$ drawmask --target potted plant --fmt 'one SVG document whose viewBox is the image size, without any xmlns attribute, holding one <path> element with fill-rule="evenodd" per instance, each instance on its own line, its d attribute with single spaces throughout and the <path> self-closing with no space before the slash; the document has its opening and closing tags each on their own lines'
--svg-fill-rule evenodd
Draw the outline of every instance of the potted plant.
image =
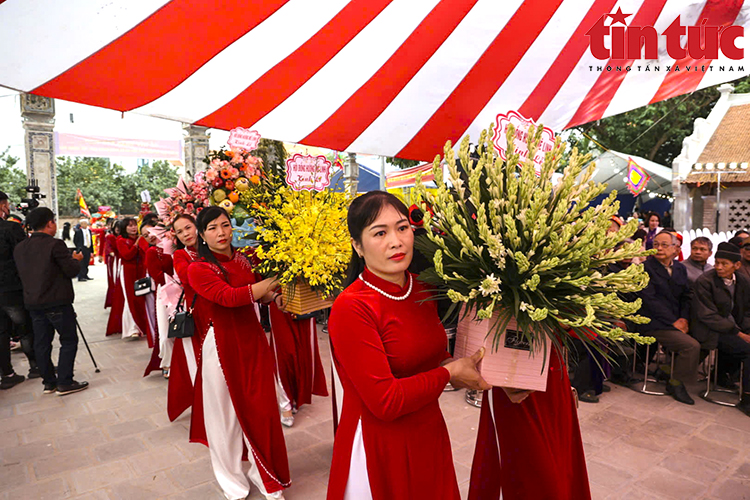
<svg viewBox="0 0 750 500">
<path fill-rule="evenodd" d="M 559 136 L 538 173 L 533 160 L 541 137 L 542 127 L 531 127 L 528 136 L 528 153 L 523 161 L 513 144 L 516 129 L 508 127 L 506 161 L 499 158 L 489 138 L 493 137 L 492 127 L 479 135 L 478 157 L 470 157 L 468 136 L 462 140 L 457 157 L 449 141 L 443 148 L 449 183 L 444 179 L 439 155 L 432 166 L 437 190 L 429 192 L 418 178 L 416 191 L 435 213 L 424 212 L 427 234 L 416 239 L 416 248 L 434 262 L 434 267 L 422 272 L 420 279 L 437 287 L 435 298 L 446 296 L 462 310 L 457 337 L 457 355 L 473 354 L 480 345 L 488 348 L 480 369 L 486 380 L 493 385 L 533 390 L 546 390 L 547 362 L 552 351 L 561 354 L 577 337 L 586 347 L 606 354 L 611 347 L 626 339 L 648 344 L 655 340 L 614 326 L 623 319 L 639 325 L 649 320 L 637 314 L 641 301 L 626 302 L 617 293 L 641 291 L 648 283 L 648 276 L 641 264 L 633 264 L 623 271 L 607 275 L 605 268 L 610 263 L 645 256 L 638 241 L 614 251 L 615 244 L 635 233 L 638 221 L 632 220 L 616 233 L 607 235 L 610 218 L 620 208 L 614 191 L 598 206 L 589 205 L 607 186 L 592 182 L 593 168 L 586 168 L 589 158 L 573 148 L 560 181 L 553 186 L 552 176 L 563 160 L 564 147 Z"/>
</svg>

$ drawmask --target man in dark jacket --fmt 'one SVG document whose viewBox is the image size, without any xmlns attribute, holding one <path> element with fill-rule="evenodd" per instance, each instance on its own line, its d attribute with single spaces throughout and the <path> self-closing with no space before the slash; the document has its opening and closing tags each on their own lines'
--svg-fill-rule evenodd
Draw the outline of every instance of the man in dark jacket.
<svg viewBox="0 0 750 500">
<path fill-rule="evenodd" d="M 721 377 L 721 385 L 727 386 L 731 385 L 731 373 L 738 371 L 740 363 L 744 361 L 743 384 L 743 392 L 739 408 L 750 417 L 750 279 L 739 273 L 741 257 L 739 247 L 730 243 L 720 243 L 715 258 L 715 268 L 701 276 L 695 283 L 692 310 L 691 333 L 701 344 L 704 349 L 711 350 L 719 347 L 719 370 Z"/>
<path fill-rule="evenodd" d="M 53 392 L 64 395 L 86 389 L 88 382 L 77 382 L 72 378 L 78 341 L 75 314 L 73 307 L 74 295 L 72 280 L 80 271 L 80 261 L 83 257 L 79 251 L 71 256 L 64 242 L 55 238 L 57 230 L 54 214 L 49 208 L 40 207 L 30 212 L 26 221 L 32 232 L 30 237 L 16 246 L 14 254 L 20 278 L 23 284 L 24 302 L 31 315 L 34 329 L 36 356 L 43 379 L 45 395 Z M 55 330 L 59 333 L 60 348 L 57 377 L 49 360 Z"/>
<path fill-rule="evenodd" d="M 694 239 L 691 243 L 691 253 L 689 257 L 682 262 L 686 267 L 688 275 L 688 281 L 692 284 L 703 274 L 714 267 L 706 262 L 711 255 L 713 248 L 713 244 L 709 238 L 701 236 Z"/>
<path fill-rule="evenodd" d="M 16 374 L 11 363 L 10 340 L 14 325 L 20 333 L 22 348 L 28 359 L 30 367 L 29 378 L 36 378 L 40 377 L 33 352 L 33 335 L 28 334 L 31 330 L 31 325 L 26 324 L 27 314 L 23 306 L 22 284 L 18 275 L 13 255 L 16 245 L 25 239 L 25 234 L 21 225 L 7 220 L 10 208 L 8 195 L 0 191 L 0 370 L 2 377 L 0 384 L 0 389 L 9 389 L 23 381 L 24 377 L 20 374 Z"/>
<path fill-rule="evenodd" d="M 79 222 L 79 226 L 75 231 L 73 239 L 73 242 L 78 252 L 82 253 L 83 257 L 81 261 L 81 268 L 78 275 L 78 281 L 87 281 L 93 279 L 88 276 L 88 271 L 90 259 L 94 251 L 93 240 L 91 231 L 89 228 L 89 223 L 87 219 L 81 219 Z"/>
<path fill-rule="evenodd" d="M 653 248 L 657 250 L 657 254 L 649 257 L 644 265 L 650 279 L 647 287 L 639 293 L 643 303 L 640 314 L 651 319 L 649 324 L 639 325 L 640 333 L 655 337 L 660 344 L 676 354 L 674 373 L 670 373 L 667 390 L 676 400 L 686 404 L 694 404 L 683 383 L 695 381 L 700 353 L 700 346 L 697 340 L 689 335 L 689 325 L 691 297 L 686 267 L 675 259 L 679 252 L 679 243 L 675 234 L 665 229 L 653 239 Z"/>
</svg>

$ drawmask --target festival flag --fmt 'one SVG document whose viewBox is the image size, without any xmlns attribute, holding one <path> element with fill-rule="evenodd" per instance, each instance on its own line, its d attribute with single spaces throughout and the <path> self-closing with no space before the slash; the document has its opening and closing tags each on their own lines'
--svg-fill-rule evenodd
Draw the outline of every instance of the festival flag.
<svg viewBox="0 0 750 500">
<path fill-rule="evenodd" d="M 81 212 L 81 215 L 86 217 L 87 218 L 91 218 L 91 215 L 83 196 L 80 189 L 77 189 L 77 191 L 76 198 L 79 204 Z"/>
<path fill-rule="evenodd" d="M 631 158 L 628 158 L 628 171 L 627 186 L 630 192 L 635 196 L 639 195 L 645 188 L 651 176 Z"/>
<path fill-rule="evenodd" d="M 336 167 L 337 167 L 343 170 L 344 168 L 343 162 L 337 151 L 333 162 L 333 166 Z"/>
</svg>

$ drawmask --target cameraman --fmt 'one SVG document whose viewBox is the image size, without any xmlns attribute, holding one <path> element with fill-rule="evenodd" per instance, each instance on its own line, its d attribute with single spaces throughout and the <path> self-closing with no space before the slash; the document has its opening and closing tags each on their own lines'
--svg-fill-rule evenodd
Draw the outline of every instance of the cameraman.
<svg viewBox="0 0 750 500">
<path fill-rule="evenodd" d="M 31 231 L 31 236 L 17 245 L 14 253 L 19 275 L 23 284 L 24 303 L 32 316 L 36 355 L 43 380 L 45 394 L 57 392 L 60 396 L 84 390 L 88 387 L 88 382 L 78 382 L 73 379 L 74 365 L 78 342 L 75 313 L 73 308 L 74 294 L 72 279 L 79 274 L 83 254 L 76 252 L 71 256 L 64 242 L 55 238 L 57 227 L 54 214 L 49 208 L 40 207 L 31 211 L 26 218 L 26 222 Z M 61 346 L 59 356 L 57 377 L 50 361 L 50 356 L 55 329 L 58 333 Z"/>
<path fill-rule="evenodd" d="M 16 385 L 24 380 L 23 376 L 15 373 L 11 363 L 10 346 L 10 338 L 14 325 L 20 333 L 22 348 L 28 359 L 30 367 L 29 378 L 36 378 L 40 376 L 35 360 L 33 346 L 33 337 L 31 333 L 31 325 L 26 321 L 27 313 L 24 309 L 21 280 L 18 275 L 13 255 L 16 245 L 25 240 L 26 236 L 21 225 L 7 220 L 10 214 L 10 206 L 7 194 L 0 191 L 0 369 L 3 378 L 0 384 L 0 389 L 9 389 Z"/>
</svg>

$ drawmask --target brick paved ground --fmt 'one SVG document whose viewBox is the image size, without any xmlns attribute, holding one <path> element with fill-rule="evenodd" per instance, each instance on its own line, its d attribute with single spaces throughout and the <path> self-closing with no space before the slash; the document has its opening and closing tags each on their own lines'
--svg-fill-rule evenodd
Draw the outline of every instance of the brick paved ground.
<svg viewBox="0 0 750 500">
<path fill-rule="evenodd" d="M 79 319 L 102 371 L 96 375 L 82 342 L 78 352 L 76 378 L 90 381 L 91 389 L 71 396 L 42 395 L 42 386 L 36 379 L 0 393 L 0 499 L 129 499 L 164 498 L 205 500 L 223 498 L 212 475 L 207 450 L 203 446 L 187 443 L 188 416 L 170 424 L 165 413 L 166 381 L 159 376 L 141 377 L 150 355 L 145 341 L 128 342 L 102 336 L 108 314 L 101 307 L 106 284 L 103 265 L 91 269 L 95 281 L 76 285 Z M 750 499 L 750 419 L 734 409 L 716 406 L 697 399 L 695 407 L 688 408 L 667 397 L 646 396 L 616 386 L 595 405 L 582 405 L 579 410 L 594 498 Z M 316 397 L 313 405 L 302 408 L 292 429 L 285 429 L 294 486 L 286 493 L 287 499 L 324 499 L 333 439 L 330 401 Z M 463 392 L 446 393 L 440 401 L 451 433 L 456 469 L 464 498 L 466 494 L 479 411 L 464 403 Z M 15 353 L 12 360 L 20 374 L 28 370 L 22 355 Z M 329 362 L 326 335 L 318 334 L 325 365 Z"/>
</svg>

